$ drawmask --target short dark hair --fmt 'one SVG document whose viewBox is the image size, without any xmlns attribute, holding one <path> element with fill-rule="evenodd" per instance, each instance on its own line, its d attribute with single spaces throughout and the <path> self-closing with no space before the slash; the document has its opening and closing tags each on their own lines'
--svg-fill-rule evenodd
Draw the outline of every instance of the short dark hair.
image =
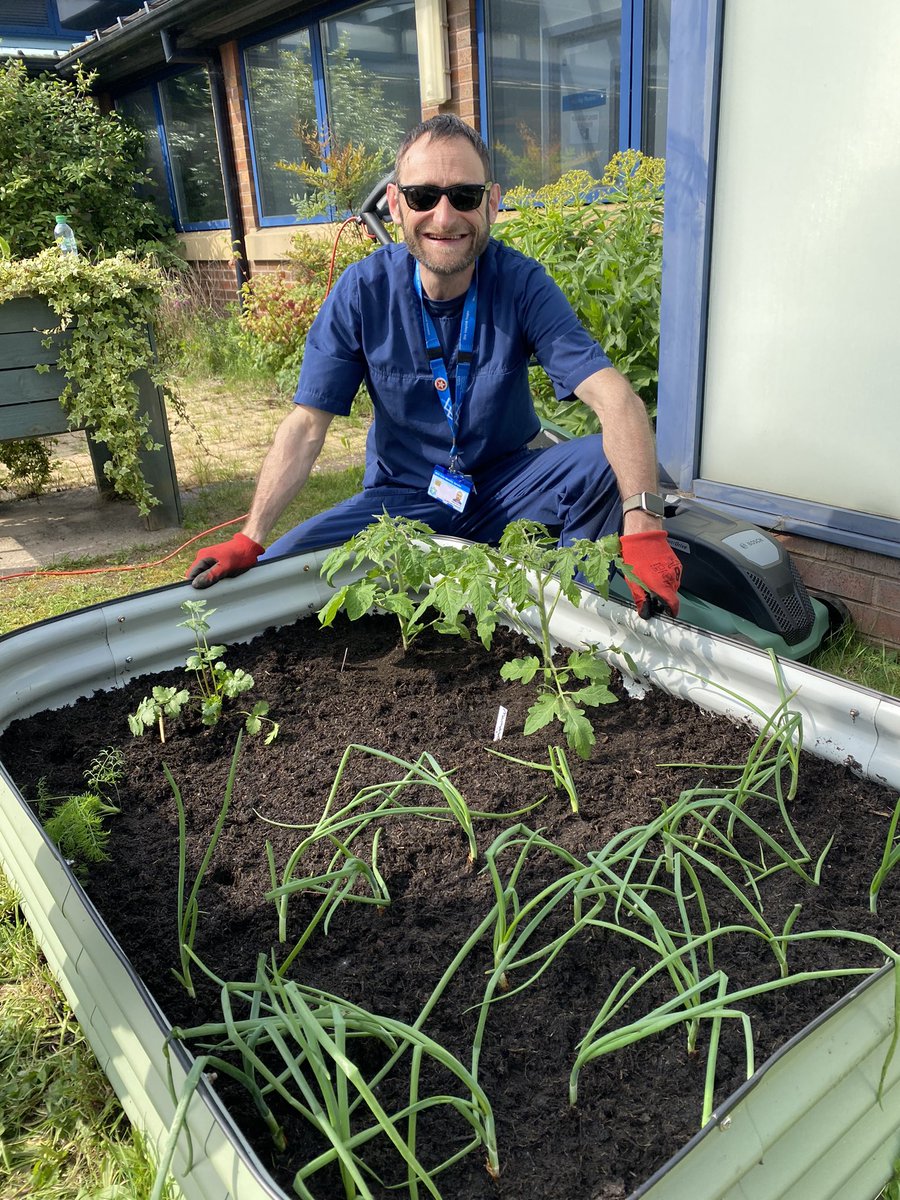
<svg viewBox="0 0 900 1200">
<path fill-rule="evenodd" d="M 491 177 L 491 163 L 488 148 L 478 132 L 453 113 L 444 113 L 421 122 L 406 135 L 398 148 L 395 159 L 394 179 L 397 180 L 402 161 L 414 143 L 427 136 L 435 140 L 444 140 L 459 138 L 466 139 L 479 156 L 483 165 L 486 179 Z"/>
</svg>

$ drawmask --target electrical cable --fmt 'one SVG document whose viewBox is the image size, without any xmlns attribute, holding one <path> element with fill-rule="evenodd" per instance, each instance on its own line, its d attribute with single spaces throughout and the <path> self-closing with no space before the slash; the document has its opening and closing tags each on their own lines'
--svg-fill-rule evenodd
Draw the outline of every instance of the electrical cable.
<svg viewBox="0 0 900 1200">
<path fill-rule="evenodd" d="M 148 569 L 162 565 L 180 553 L 195 542 L 231 525 L 244 521 L 249 514 L 243 515 L 209 528 L 194 536 L 164 557 L 157 560 L 143 563 L 115 565 L 102 567 L 60 570 L 45 570 L 37 568 L 0 576 L 0 583 L 27 577 L 61 577 L 98 574 L 113 572 L 124 572 Z"/>
<path fill-rule="evenodd" d="M 351 216 L 342 222 L 335 236 L 332 250 L 329 274 L 326 287 L 325 298 L 329 295 L 333 282 L 336 260 L 336 256 L 339 242 L 342 235 L 347 226 L 354 223 L 358 223 L 359 219 L 355 216 Z"/>
</svg>

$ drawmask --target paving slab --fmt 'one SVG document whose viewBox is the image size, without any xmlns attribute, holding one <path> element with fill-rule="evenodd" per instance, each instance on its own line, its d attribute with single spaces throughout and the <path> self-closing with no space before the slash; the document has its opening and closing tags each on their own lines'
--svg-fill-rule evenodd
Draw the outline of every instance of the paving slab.
<svg viewBox="0 0 900 1200">
<path fill-rule="evenodd" d="M 104 556 L 139 547 L 152 548 L 171 539 L 178 526 L 149 531 L 133 504 L 114 498 L 105 498 L 94 488 L 74 488 L 26 499 L 0 500 L 0 576 L 50 567 L 61 560 Z"/>
</svg>

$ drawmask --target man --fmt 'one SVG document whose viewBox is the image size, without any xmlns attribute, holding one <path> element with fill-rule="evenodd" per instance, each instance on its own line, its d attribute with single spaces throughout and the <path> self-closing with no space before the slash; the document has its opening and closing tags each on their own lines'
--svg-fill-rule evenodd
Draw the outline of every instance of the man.
<svg viewBox="0 0 900 1200">
<path fill-rule="evenodd" d="M 622 528 L 622 556 L 647 589 L 628 584 L 643 617 L 656 605 L 677 615 L 680 565 L 662 528 L 653 440 L 643 404 L 582 325 L 542 266 L 490 237 L 501 189 L 489 180 L 489 155 L 479 135 L 453 115 L 439 115 L 413 129 L 400 146 L 388 198 L 391 216 L 403 233 L 403 243 L 380 249 L 344 272 L 309 330 L 293 412 L 281 424 L 264 462 L 244 530 L 225 543 L 202 549 L 187 575 L 198 589 L 250 568 L 263 553 L 263 541 L 281 513 L 306 482 L 334 414 L 347 414 L 360 383 L 365 381 L 374 406 L 362 492 L 275 540 L 263 557 L 342 543 L 384 511 L 423 521 L 438 533 L 495 543 L 508 522 L 525 517 L 542 522 L 565 544 L 579 537 L 595 539 Z M 539 450 L 528 449 L 540 426 L 529 394 L 527 369 L 533 355 L 544 366 L 560 398 L 575 394 L 598 415 L 603 433 Z"/>
</svg>

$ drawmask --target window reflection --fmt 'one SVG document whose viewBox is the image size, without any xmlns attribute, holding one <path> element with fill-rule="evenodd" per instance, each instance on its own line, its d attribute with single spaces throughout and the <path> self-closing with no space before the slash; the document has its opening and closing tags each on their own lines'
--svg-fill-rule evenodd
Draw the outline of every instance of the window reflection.
<svg viewBox="0 0 900 1200">
<path fill-rule="evenodd" d="M 622 6 L 620 0 L 491 0 L 489 18 L 491 139 L 498 174 L 505 187 L 521 185 L 533 188 L 552 181 L 568 170 L 582 169 L 597 177 L 619 147 Z"/>
<path fill-rule="evenodd" d="M 357 206 L 390 167 L 396 147 L 407 128 L 419 122 L 420 112 L 414 0 L 397 0 L 393 3 L 368 3 L 308 28 L 246 49 L 245 60 L 261 217 L 273 219 L 296 214 L 308 216 Z M 279 163 L 305 163 L 315 168 L 327 167 L 334 188 L 311 188 L 296 171 L 285 170 Z M 325 78 L 313 70 L 320 46 Z"/>
<path fill-rule="evenodd" d="M 162 81 L 159 88 L 172 182 L 179 219 L 184 226 L 225 221 L 226 213 L 224 190 L 213 113 L 209 79 L 205 70 L 199 67 Z"/>
</svg>

